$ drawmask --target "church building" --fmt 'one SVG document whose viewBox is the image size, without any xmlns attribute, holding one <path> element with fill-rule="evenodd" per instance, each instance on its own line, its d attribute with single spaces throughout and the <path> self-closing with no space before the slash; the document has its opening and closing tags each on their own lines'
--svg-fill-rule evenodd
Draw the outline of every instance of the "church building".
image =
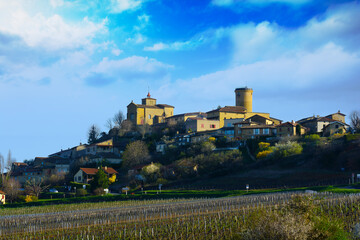
<svg viewBox="0 0 360 240">
<path fill-rule="evenodd" d="M 150 92 L 147 97 L 142 99 L 142 104 L 136 104 L 132 101 L 127 107 L 127 119 L 131 121 L 135 125 L 141 125 L 146 124 L 151 125 L 159 123 L 164 123 L 166 117 L 173 116 L 174 111 L 174 107 L 170 105 L 164 104 L 157 104 L 155 98 L 151 98 Z"/>
</svg>

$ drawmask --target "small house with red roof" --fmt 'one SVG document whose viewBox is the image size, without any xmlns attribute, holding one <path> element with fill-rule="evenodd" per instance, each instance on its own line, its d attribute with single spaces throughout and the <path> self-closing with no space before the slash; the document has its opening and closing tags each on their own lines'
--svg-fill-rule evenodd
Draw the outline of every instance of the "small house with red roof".
<svg viewBox="0 0 360 240">
<path fill-rule="evenodd" d="M 74 182 L 83 183 L 89 183 L 94 177 L 99 170 L 99 168 L 80 168 L 78 172 L 74 175 Z M 110 167 L 105 167 L 107 166 L 103 167 L 102 166 L 102 170 L 110 177 L 115 174 L 118 174 L 118 172 L 114 169 Z"/>
<path fill-rule="evenodd" d="M 0 190 L 0 204 L 5 204 L 5 192 L 4 192 Z"/>
</svg>

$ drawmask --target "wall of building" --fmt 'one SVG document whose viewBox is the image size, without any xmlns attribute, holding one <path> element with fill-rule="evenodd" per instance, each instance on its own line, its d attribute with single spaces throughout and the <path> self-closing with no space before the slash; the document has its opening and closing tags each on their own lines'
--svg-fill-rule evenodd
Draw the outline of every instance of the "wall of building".
<svg viewBox="0 0 360 240">
<path fill-rule="evenodd" d="M 296 127 L 294 126 L 284 126 L 282 127 L 277 127 L 277 136 L 281 137 L 288 136 L 295 136 L 296 134 Z"/>
<path fill-rule="evenodd" d="M 332 114 L 328 116 L 329 118 L 335 120 L 335 121 L 339 121 L 345 123 L 345 116 L 341 114 L 335 113 L 336 114 Z"/>
<path fill-rule="evenodd" d="M 274 134 L 274 129 L 269 127 L 265 127 L 261 126 L 252 128 L 242 128 L 237 125 L 235 125 L 234 132 L 234 137 L 237 138 L 243 139 L 243 140 L 256 138 L 262 136 L 273 136 Z"/>
</svg>

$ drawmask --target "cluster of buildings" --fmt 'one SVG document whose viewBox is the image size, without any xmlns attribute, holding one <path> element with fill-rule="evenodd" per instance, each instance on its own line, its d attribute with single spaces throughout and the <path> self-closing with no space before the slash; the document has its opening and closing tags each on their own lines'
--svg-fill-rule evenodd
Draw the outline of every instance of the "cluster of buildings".
<svg viewBox="0 0 360 240">
<path fill-rule="evenodd" d="M 157 104 L 155 99 L 148 94 L 146 98 L 142 99 L 142 104 L 136 104 L 132 101 L 127 107 L 127 119 L 131 121 L 135 126 L 146 124 L 156 127 L 175 125 L 184 126 L 186 133 L 177 135 L 176 139 L 179 144 L 194 143 L 210 137 L 225 137 L 229 140 L 241 140 L 254 139 L 260 137 L 280 137 L 302 135 L 306 133 L 316 133 L 325 136 L 329 136 L 338 133 L 344 133 L 349 131 L 349 126 L 345 122 L 345 115 L 339 111 L 336 113 L 322 117 L 318 116 L 313 116 L 296 121 L 286 122 L 270 116 L 270 113 L 254 112 L 252 106 L 253 89 L 245 87 L 235 89 L 235 106 L 227 106 L 206 112 L 196 112 L 173 115 L 174 107 L 166 104 Z M 164 147 L 164 143 L 158 143 L 157 150 L 163 153 Z"/>
<path fill-rule="evenodd" d="M 80 159 L 82 159 L 88 163 L 96 163 L 106 161 L 106 163 L 115 164 L 120 164 L 122 160 L 121 157 L 121 153 L 125 149 L 127 142 L 120 140 L 116 137 L 111 137 L 110 139 L 92 144 L 80 144 L 77 146 L 51 154 L 47 157 L 36 157 L 31 164 L 19 162 L 12 163 L 11 176 L 18 180 L 20 184 L 22 184 L 31 179 L 39 180 L 54 175 L 66 175 L 70 170 L 71 164 Z M 88 168 L 84 168 L 82 171 L 81 169 L 74 175 L 74 182 L 87 183 L 95 175 L 98 170 L 97 168 L 92 169 Z M 109 168 L 109 174 L 113 174 L 114 170 Z M 108 169 L 106 167 L 106 174 Z"/>
</svg>

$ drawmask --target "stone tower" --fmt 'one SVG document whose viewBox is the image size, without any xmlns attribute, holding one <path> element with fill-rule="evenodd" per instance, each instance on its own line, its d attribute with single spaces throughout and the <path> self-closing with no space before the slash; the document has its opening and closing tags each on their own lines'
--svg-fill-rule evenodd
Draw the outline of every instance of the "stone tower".
<svg viewBox="0 0 360 240">
<path fill-rule="evenodd" d="M 236 106 L 241 106 L 246 108 L 247 110 L 247 112 L 252 112 L 252 99 L 253 89 L 245 87 L 246 88 L 239 88 L 235 89 L 236 101 Z"/>
</svg>

